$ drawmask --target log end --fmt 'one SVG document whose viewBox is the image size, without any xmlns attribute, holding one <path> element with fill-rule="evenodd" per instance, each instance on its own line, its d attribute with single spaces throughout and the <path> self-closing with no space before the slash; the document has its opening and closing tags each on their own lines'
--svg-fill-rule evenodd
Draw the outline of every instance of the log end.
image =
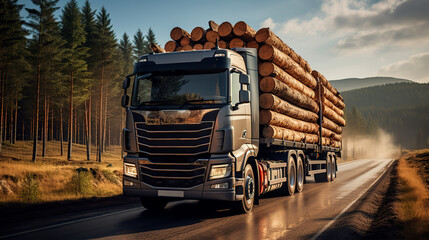
<svg viewBox="0 0 429 240">
<path fill-rule="evenodd" d="M 260 47 L 258 51 L 258 55 L 262 60 L 266 60 L 269 61 L 273 58 L 274 54 L 274 47 L 266 44 L 261 47 Z"/>
<path fill-rule="evenodd" d="M 206 32 L 202 27 L 196 27 L 192 30 L 191 35 L 191 37 L 192 41 L 197 42 L 203 39 L 204 36 Z"/>
<path fill-rule="evenodd" d="M 259 84 L 261 91 L 266 92 L 271 92 L 275 87 L 275 81 L 273 77 L 264 77 L 262 80 L 261 78 L 260 85 Z"/>
<path fill-rule="evenodd" d="M 271 62 L 263 62 L 263 63 L 259 65 L 258 70 L 259 68 L 259 73 L 260 75 L 265 77 L 266 76 L 270 76 L 274 71 L 274 64 Z"/>
<path fill-rule="evenodd" d="M 241 48 L 239 47 L 244 47 L 246 46 L 245 43 L 242 39 L 239 38 L 235 38 L 231 40 L 229 44 L 230 48 L 234 48 L 236 47 Z"/>
<path fill-rule="evenodd" d="M 211 42 L 206 42 L 204 45 L 204 49 L 211 49 L 215 47 L 215 43 Z"/>
<path fill-rule="evenodd" d="M 191 38 L 187 37 L 182 37 L 180 41 L 180 45 L 183 47 L 187 46 L 191 44 Z"/>
<path fill-rule="evenodd" d="M 201 44 L 195 44 L 193 47 L 193 49 L 198 50 L 203 50 L 204 48 L 205 47 Z"/>
<path fill-rule="evenodd" d="M 219 35 L 222 37 L 224 37 L 228 36 L 232 33 L 233 29 L 233 27 L 231 23 L 227 22 L 224 22 L 219 26 L 218 31 Z"/>
<path fill-rule="evenodd" d="M 188 46 L 183 46 L 182 49 L 184 51 L 189 51 L 193 50 L 192 46 L 190 45 L 186 45 Z"/>
<path fill-rule="evenodd" d="M 219 24 L 218 24 L 212 20 L 211 19 L 208 23 L 211 30 L 216 31 L 217 33 L 219 26 Z"/>
<path fill-rule="evenodd" d="M 275 131 L 273 127 L 271 126 L 265 126 L 263 129 L 263 136 L 266 138 L 273 138 Z"/>
<path fill-rule="evenodd" d="M 220 48 L 227 49 L 229 48 L 229 44 L 225 41 L 221 40 L 218 42 Z"/>
<path fill-rule="evenodd" d="M 170 52 L 172 52 L 176 50 L 176 47 L 177 45 L 175 41 L 168 41 L 165 45 L 164 47 L 165 51 Z"/>
<path fill-rule="evenodd" d="M 269 28 L 261 28 L 261 29 L 257 31 L 255 38 L 255 39 L 257 42 L 262 43 L 266 41 L 270 36 L 271 35 L 270 30 Z"/>
<path fill-rule="evenodd" d="M 206 34 L 206 39 L 207 41 L 215 43 L 216 41 L 216 39 L 220 39 L 220 37 L 218 33 L 219 32 L 213 31 L 208 31 Z"/>
<path fill-rule="evenodd" d="M 260 107 L 266 109 L 270 109 L 274 104 L 274 98 L 272 94 L 268 93 L 265 93 L 261 95 L 259 101 L 260 99 Z"/>
<path fill-rule="evenodd" d="M 233 33 L 237 36 L 239 37 L 246 33 L 248 25 L 243 21 L 240 21 L 236 23 L 233 28 Z"/>
<path fill-rule="evenodd" d="M 189 35 L 188 33 L 181 28 L 180 27 L 176 27 L 171 30 L 170 35 L 171 39 L 175 40 L 176 41 L 180 40 L 181 38 L 187 34 Z"/>
<path fill-rule="evenodd" d="M 258 50 L 259 48 L 259 44 L 254 40 L 255 41 L 251 41 L 246 44 L 247 47 L 250 48 L 254 48 Z"/>
<path fill-rule="evenodd" d="M 265 125 L 269 124 L 272 117 L 271 115 L 271 111 L 267 110 L 260 110 L 259 116 L 260 118 L 260 125 Z"/>
</svg>

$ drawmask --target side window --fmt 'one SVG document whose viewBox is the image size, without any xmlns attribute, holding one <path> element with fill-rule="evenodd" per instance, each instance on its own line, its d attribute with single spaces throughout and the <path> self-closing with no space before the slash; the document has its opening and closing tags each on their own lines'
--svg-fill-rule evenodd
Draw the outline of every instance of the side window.
<svg viewBox="0 0 429 240">
<path fill-rule="evenodd" d="M 138 79 L 134 90 L 133 99 L 133 105 L 138 105 L 142 102 L 146 101 L 150 101 L 151 94 L 151 90 L 152 82 L 148 79 L 140 79 L 139 81 Z"/>
<path fill-rule="evenodd" d="M 237 103 L 239 103 L 239 91 L 241 90 L 241 86 L 239 80 L 240 73 L 234 72 L 231 74 L 231 84 L 230 82 L 231 89 L 230 87 L 231 93 L 231 104 L 234 105 Z"/>
</svg>

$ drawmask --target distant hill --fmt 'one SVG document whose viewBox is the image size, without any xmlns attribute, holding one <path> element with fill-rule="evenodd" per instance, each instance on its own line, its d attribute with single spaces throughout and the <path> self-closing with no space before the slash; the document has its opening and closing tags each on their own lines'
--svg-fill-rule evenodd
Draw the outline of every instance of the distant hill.
<svg viewBox="0 0 429 240">
<path fill-rule="evenodd" d="M 396 142 L 406 148 L 425 147 L 429 145 L 429 83 L 421 84 L 409 81 L 405 83 L 386 84 L 388 85 L 369 87 L 342 92 L 343 97 L 346 105 L 346 111 L 350 110 L 355 105 L 366 120 L 375 124 L 388 132 L 393 134 Z"/>
<path fill-rule="evenodd" d="M 337 80 L 333 80 L 329 81 L 333 87 L 337 89 L 341 92 L 368 87 L 388 84 L 404 82 L 408 82 L 410 83 L 414 81 L 404 79 L 389 77 L 370 77 L 368 78 L 350 78 Z"/>
</svg>

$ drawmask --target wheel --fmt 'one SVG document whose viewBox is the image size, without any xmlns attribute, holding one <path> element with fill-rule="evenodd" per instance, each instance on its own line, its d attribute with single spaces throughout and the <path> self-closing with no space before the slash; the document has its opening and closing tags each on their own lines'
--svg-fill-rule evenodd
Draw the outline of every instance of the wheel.
<svg viewBox="0 0 429 240">
<path fill-rule="evenodd" d="M 297 167 L 296 184 L 296 192 L 298 193 L 303 191 L 304 185 L 305 176 L 304 169 L 303 161 L 301 156 L 298 156 L 297 161 Z"/>
<path fill-rule="evenodd" d="M 331 170 L 331 158 L 328 156 L 326 160 L 326 172 L 324 173 L 314 174 L 315 181 L 318 182 L 327 182 L 331 181 L 331 175 L 332 177 Z"/>
<path fill-rule="evenodd" d="M 336 159 L 335 155 L 332 155 L 331 158 L 331 181 L 334 181 L 336 177 Z"/>
<path fill-rule="evenodd" d="M 242 201 L 238 202 L 234 202 L 234 210 L 240 213 L 246 213 L 251 212 L 253 208 L 255 195 L 256 191 L 256 184 L 254 176 L 253 170 L 250 164 L 247 164 L 244 171 L 244 175 L 243 173 L 245 183 L 244 184 L 244 195 Z"/>
<path fill-rule="evenodd" d="M 167 200 L 158 198 L 142 198 L 144 197 L 140 198 L 142 206 L 151 211 L 161 211 L 164 209 L 168 202 Z"/>
<path fill-rule="evenodd" d="M 293 155 L 288 158 L 287 167 L 287 181 L 283 187 L 282 186 L 282 191 L 286 194 L 290 196 L 291 196 L 295 193 L 296 185 L 296 166 Z"/>
</svg>

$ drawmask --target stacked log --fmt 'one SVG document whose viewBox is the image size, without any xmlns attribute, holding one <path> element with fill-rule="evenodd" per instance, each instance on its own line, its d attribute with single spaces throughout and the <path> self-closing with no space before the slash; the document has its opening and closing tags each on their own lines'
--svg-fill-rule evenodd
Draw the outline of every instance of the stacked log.
<svg viewBox="0 0 429 240">
<path fill-rule="evenodd" d="M 165 52 L 198 50 L 215 48 L 217 43 L 219 48 L 229 49 L 246 47 L 257 49 L 259 63 L 258 70 L 260 77 L 259 83 L 260 91 L 260 121 L 263 137 L 309 143 L 317 143 L 334 147 L 341 147 L 341 137 L 342 129 L 345 125 L 344 114 L 344 101 L 339 93 L 327 80 L 324 76 L 317 71 L 313 70 L 307 62 L 268 28 L 262 28 L 257 31 L 243 21 L 238 22 L 234 25 L 228 21 L 219 24 L 210 20 L 208 29 L 201 27 L 192 28 L 191 34 L 179 27 L 173 28 L 170 34 L 172 40 L 167 42 L 164 48 Z M 322 119 L 318 120 L 321 112 Z"/>
</svg>

